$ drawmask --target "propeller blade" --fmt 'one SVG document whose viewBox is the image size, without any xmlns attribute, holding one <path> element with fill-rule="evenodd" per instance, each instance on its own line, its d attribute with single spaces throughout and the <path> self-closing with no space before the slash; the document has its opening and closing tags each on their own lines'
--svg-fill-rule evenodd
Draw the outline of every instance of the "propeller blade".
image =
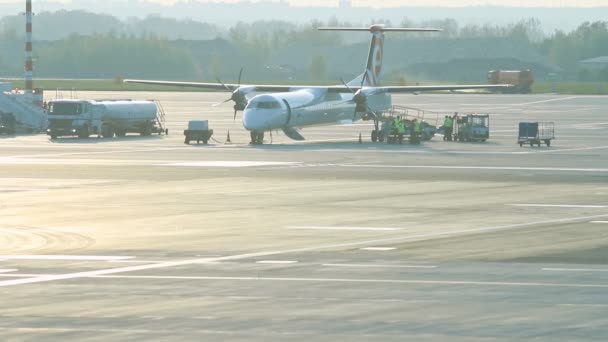
<svg viewBox="0 0 608 342">
<path fill-rule="evenodd" d="M 237 111 L 235 108 L 233 119 L 233 123 L 236 121 Z"/>
<path fill-rule="evenodd" d="M 363 87 L 367 76 L 367 70 L 363 75 L 361 83 L 361 88 Z"/>
<path fill-rule="evenodd" d="M 233 91 L 223 83 L 219 77 L 216 78 L 216 79 L 218 82 L 219 83 L 227 90 L 231 92 Z"/>
<path fill-rule="evenodd" d="M 241 79 L 244 68 L 242 67 L 241 67 L 238 78 L 238 83 L 239 87 L 241 83 Z"/>
<path fill-rule="evenodd" d="M 345 79 L 341 78 L 340 79 L 342 83 L 350 92 L 354 94 L 355 93 L 348 85 L 344 80 Z"/>
<path fill-rule="evenodd" d="M 232 100 L 230 97 L 229 99 L 225 100 L 224 101 L 212 104 L 212 107 L 216 107 L 228 102 Z"/>
</svg>

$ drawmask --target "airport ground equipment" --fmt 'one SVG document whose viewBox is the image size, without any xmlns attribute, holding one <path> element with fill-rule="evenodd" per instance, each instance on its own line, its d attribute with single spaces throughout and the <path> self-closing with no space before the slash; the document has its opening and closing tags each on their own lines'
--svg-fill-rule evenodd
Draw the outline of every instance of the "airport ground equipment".
<svg viewBox="0 0 608 342">
<path fill-rule="evenodd" d="M 488 114 L 467 114 L 469 115 L 459 116 L 454 126 L 453 136 L 455 141 L 485 142 L 489 137 L 490 122 Z"/>
<path fill-rule="evenodd" d="M 410 140 L 410 123 L 415 119 L 421 122 L 421 129 L 420 140 L 425 141 L 431 140 L 437 132 L 437 124 L 439 120 L 440 113 L 423 110 L 407 107 L 394 105 L 388 110 L 376 113 L 375 121 L 380 121 L 380 125 L 376 124 L 377 127 L 371 132 L 371 138 L 372 142 L 386 142 L 390 144 L 397 143 L 402 143 L 404 139 Z M 405 132 L 400 136 L 393 126 L 394 118 L 399 117 L 404 123 Z"/>
<path fill-rule="evenodd" d="M 535 145 L 540 147 L 543 142 L 549 147 L 551 146 L 551 142 L 555 137 L 554 133 L 555 131 L 553 122 L 520 122 L 519 124 L 518 143 L 521 147 L 525 144 L 529 144 L 531 147 Z"/>
<path fill-rule="evenodd" d="M 514 87 L 502 88 L 501 91 L 505 93 L 519 93 L 526 94 L 531 92 L 531 87 L 534 82 L 534 77 L 532 71 L 528 69 L 529 70 L 493 70 L 488 72 L 488 83 L 493 84 L 510 84 Z"/>
<path fill-rule="evenodd" d="M 137 133 L 143 136 L 148 136 L 154 133 L 163 134 L 169 134 L 164 125 L 165 115 L 160 102 L 151 100 L 146 101 L 124 100 L 92 100 L 62 99 L 49 102 L 48 107 L 48 123 L 47 134 L 53 139 L 62 136 L 77 136 L 81 138 L 87 138 L 91 135 L 101 136 L 105 138 L 111 138 L 115 136 L 122 137 L 129 133 Z"/>
<path fill-rule="evenodd" d="M 47 113 L 42 107 L 42 101 L 43 93 L 42 89 L 34 89 L 34 92 L 30 94 L 12 89 L 12 83 L 0 83 L 0 112 L 7 113 L 11 113 L 15 121 L 15 134 L 30 133 L 37 133 L 42 132 L 46 129 L 47 123 Z"/>
<path fill-rule="evenodd" d="M 198 145 L 201 141 L 206 145 L 213 135 L 213 130 L 209 128 L 207 120 L 195 120 L 188 122 L 188 129 L 184 131 L 185 138 L 184 143 L 188 144 L 192 141 L 196 141 Z"/>
</svg>

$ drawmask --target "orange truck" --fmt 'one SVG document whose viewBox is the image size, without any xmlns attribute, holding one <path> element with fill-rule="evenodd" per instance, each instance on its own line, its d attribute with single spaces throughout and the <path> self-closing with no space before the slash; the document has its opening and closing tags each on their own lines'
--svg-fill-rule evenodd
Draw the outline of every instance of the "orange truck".
<svg viewBox="0 0 608 342">
<path fill-rule="evenodd" d="M 519 93 L 526 94 L 531 92 L 531 87 L 534 81 L 534 77 L 532 71 L 528 69 L 529 70 L 517 70 L 513 71 L 507 70 L 495 70 L 489 71 L 488 76 L 488 80 L 490 84 L 511 84 L 515 87 L 503 89 L 503 92 L 515 93 Z"/>
</svg>

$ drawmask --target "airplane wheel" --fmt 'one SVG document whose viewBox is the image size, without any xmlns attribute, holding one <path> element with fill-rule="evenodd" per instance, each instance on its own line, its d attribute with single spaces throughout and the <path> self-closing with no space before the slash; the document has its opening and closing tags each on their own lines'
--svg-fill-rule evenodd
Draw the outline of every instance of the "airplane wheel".
<svg viewBox="0 0 608 342">
<path fill-rule="evenodd" d="M 251 140 L 251 144 L 263 144 L 264 136 L 264 132 L 252 131 L 250 133 Z"/>
<path fill-rule="evenodd" d="M 114 130 L 112 126 L 108 124 L 104 124 L 102 127 L 101 131 L 101 135 L 105 138 L 113 138 L 115 133 Z"/>
</svg>

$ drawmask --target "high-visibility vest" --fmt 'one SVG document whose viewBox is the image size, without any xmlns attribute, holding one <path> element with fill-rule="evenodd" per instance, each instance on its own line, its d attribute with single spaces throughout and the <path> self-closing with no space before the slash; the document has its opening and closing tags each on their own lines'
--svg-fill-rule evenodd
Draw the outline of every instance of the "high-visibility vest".
<svg viewBox="0 0 608 342">
<path fill-rule="evenodd" d="M 448 128 L 452 128 L 453 126 L 453 121 L 450 117 L 446 118 L 444 123 L 444 127 Z"/>
<path fill-rule="evenodd" d="M 398 132 L 401 134 L 405 132 L 405 127 L 403 122 L 399 121 Z"/>
</svg>

